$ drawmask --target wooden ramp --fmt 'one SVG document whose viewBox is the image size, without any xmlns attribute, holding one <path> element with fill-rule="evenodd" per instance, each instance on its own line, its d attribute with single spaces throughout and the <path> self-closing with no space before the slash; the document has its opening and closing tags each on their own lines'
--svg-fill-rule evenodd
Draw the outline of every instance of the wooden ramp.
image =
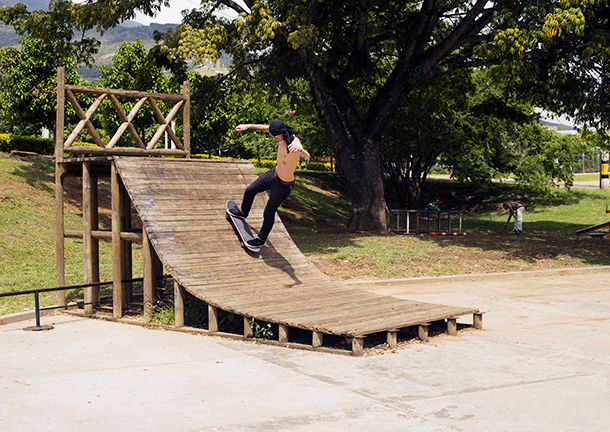
<svg viewBox="0 0 610 432">
<path fill-rule="evenodd" d="M 212 306 L 241 316 L 279 325 L 279 342 L 289 342 L 289 328 L 295 328 L 312 331 L 312 347 L 323 347 L 323 334 L 344 336 L 351 339 L 353 354 L 362 354 L 362 338 L 373 333 L 388 332 L 388 343 L 394 343 L 398 330 L 417 326 L 423 339 L 427 337 L 426 330 L 429 323 L 447 320 L 449 333 L 455 333 L 455 317 L 474 313 L 475 326 L 480 327 L 480 315 L 477 310 L 411 301 L 385 296 L 346 286 L 329 278 L 306 259 L 296 246 L 278 216 L 271 234 L 259 253 L 251 253 L 241 247 L 232 226 L 225 217 L 225 203 L 230 198 L 240 203 L 245 187 L 257 178 L 257 173 L 251 162 L 206 160 L 137 158 L 117 157 L 115 161 L 120 176 L 141 218 L 152 244 L 163 264 L 175 279 L 193 295 Z M 248 220 L 254 233 L 260 228 L 267 194 L 258 194 Z"/>
</svg>

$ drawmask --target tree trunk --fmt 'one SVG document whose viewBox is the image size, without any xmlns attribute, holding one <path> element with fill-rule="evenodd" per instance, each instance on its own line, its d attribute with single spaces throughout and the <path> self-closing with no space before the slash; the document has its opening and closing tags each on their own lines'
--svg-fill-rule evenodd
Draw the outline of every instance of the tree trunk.
<svg viewBox="0 0 610 432">
<path fill-rule="evenodd" d="M 333 150 L 335 154 L 337 171 L 343 179 L 350 195 L 352 206 L 352 212 L 347 225 L 348 232 L 355 232 L 362 231 L 378 233 L 384 233 L 388 231 L 389 225 L 389 213 L 384 196 L 383 167 L 381 159 L 381 142 L 374 143 L 371 138 L 364 138 L 365 142 L 358 145 L 343 145 L 341 141 L 337 144 L 333 143 Z"/>
<path fill-rule="evenodd" d="M 384 195 L 382 148 L 382 126 L 384 119 L 375 118 L 376 125 L 365 122 L 354 105 L 346 88 L 340 89 L 336 82 L 314 65 L 305 49 L 301 48 L 299 52 L 301 53 L 304 67 L 311 85 L 312 94 L 328 139 L 335 157 L 336 170 L 343 179 L 351 199 L 352 212 L 347 225 L 348 232 L 365 231 L 375 233 L 387 233 L 389 226 L 389 214 Z M 378 132 L 371 134 L 372 129 Z"/>
</svg>

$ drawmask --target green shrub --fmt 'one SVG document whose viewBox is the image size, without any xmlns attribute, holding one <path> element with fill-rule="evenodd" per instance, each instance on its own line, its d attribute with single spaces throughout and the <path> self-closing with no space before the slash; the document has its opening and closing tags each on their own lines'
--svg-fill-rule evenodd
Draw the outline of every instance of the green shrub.
<svg viewBox="0 0 610 432">
<path fill-rule="evenodd" d="M 260 160 L 260 163 L 258 159 L 250 159 L 250 160 L 253 164 L 255 166 L 263 168 L 268 168 L 270 169 L 275 167 L 277 163 L 276 160 Z"/>
<path fill-rule="evenodd" d="M 331 168 L 330 163 L 310 162 L 311 163 L 303 164 L 301 166 L 301 170 L 314 171 L 323 171 L 330 172 Z"/>
<path fill-rule="evenodd" d="M 43 155 L 54 155 L 54 143 L 53 139 L 28 136 L 22 136 L 11 134 L 0 134 L 0 151 L 8 153 L 13 150 L 33 152 Z"/>
<path fill-rule="evenodd" d="M 213 155 L 211 156 L 207 154 L 193 154 L 192 153 L 191 158 L 198 159 L 207 159 L 226 160 L 232 160 L 235 158 L 227 157 L 222 157 Z"/>
</svg>

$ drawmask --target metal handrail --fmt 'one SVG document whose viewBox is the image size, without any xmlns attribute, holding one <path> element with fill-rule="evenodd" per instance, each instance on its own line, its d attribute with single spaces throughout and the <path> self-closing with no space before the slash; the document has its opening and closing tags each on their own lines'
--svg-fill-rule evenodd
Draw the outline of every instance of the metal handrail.
<svg viewBox="0 0 610 432">
<path fill-rule="evenodd" d="M 40 309 L 39 296 L 40 293 L 58 291 L 70 289 L 79 289 L 91 287 L 96 287 L 114 284 L 110 281 L 108 282 L 100 282 L 77 285 L 65 286 L 61 287 L 45 288 L 11 292 L 5 293 L 0 293 L 0 298 L 13 296 L 33 294 L 35 295 L 35 303 L 36 325 L 34 326 L 24 328 L 24 330 L 31 330 L 35 331 L 40 330 L 48 330 L 53 328 L 53 326 L 46 325 L 40 326 L 40 310 L 47 310 L 63 308 L 67 306 L 51 306 Z M 120 281 L 126 283 L 143 281 L 143 278 L 134 278 Z M 167 277 L 166 275 L 156 278 L 159 279 L 163 279 Z"/>
</svg>

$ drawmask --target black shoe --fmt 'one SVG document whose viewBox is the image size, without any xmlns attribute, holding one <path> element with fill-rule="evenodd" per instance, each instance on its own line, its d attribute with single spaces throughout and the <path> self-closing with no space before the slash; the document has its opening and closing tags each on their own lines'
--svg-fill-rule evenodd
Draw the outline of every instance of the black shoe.
<svg viewBox="0 0 610 432">
<path fill-rule="evenodd" d="M 247 218 L 247 214 L 246 216 L 239 208 L 234 208 L 236 209 L 231 208 L 230 210 L 229 208 L 229 213 L 233 216 L 244 219 Z"/>
<path fill-rule="evenodd" d="M 260 239 L 261 238 L 257 238 L 247 241 L 247 244 L 252 247 L 260 247 L 260 246 L 264 245 L 265 241 Z"/>
</svg>

